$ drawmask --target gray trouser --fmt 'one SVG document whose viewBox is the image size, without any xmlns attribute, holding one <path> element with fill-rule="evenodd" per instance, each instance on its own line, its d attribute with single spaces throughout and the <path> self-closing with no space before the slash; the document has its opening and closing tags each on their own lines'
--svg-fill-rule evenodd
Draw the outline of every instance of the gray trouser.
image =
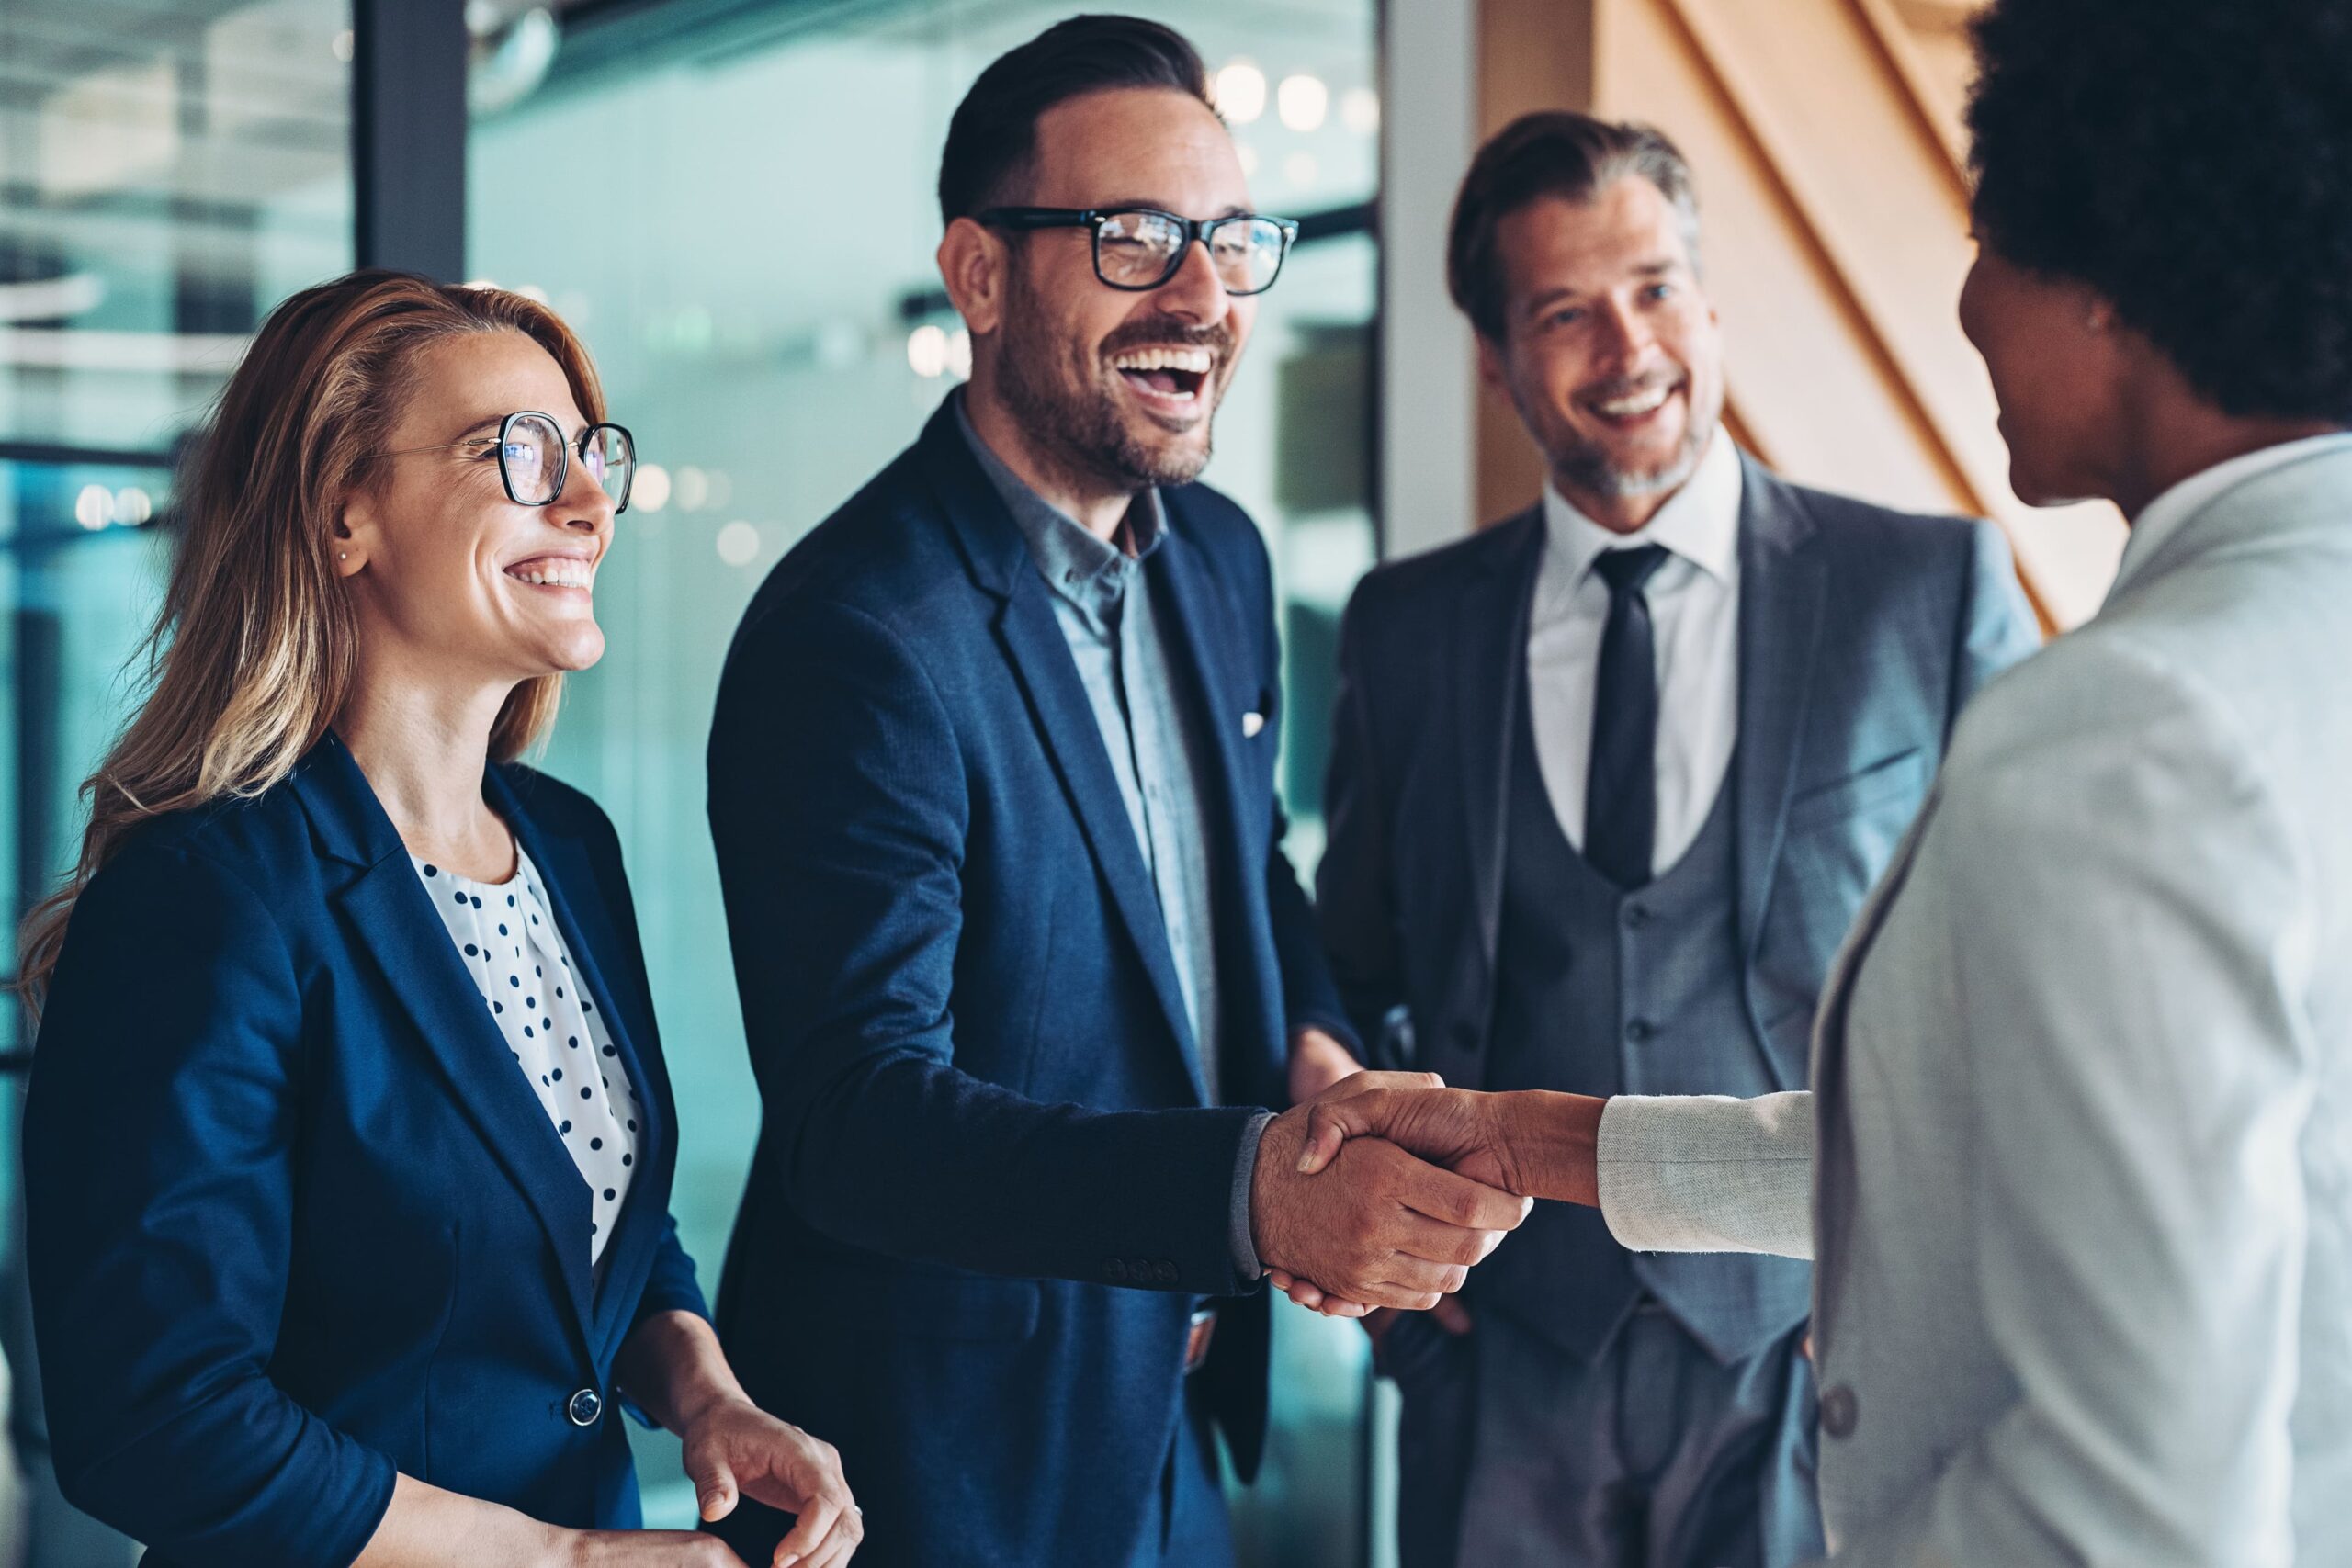
<svg viewBox="0 0 2352 1568">
<path fill-rule="evenodd" d="M 1496 1310 L 1481 1312 L 1470 1335 L 1456 1339 L 1422 1314 L 1398 1320 L 1381 1356 L 1405 1398 L 1400 1432 L 1400 1562 L 1406 1568 L 1782 1568 L 1824 1551 L 1815 1486 L 1814 1387 L 1794 1333 L 1756 1356 L 1728 1366 L 1719 1364 L 1662 1308 L 1645 1303 L 1591 1363 L 1573 1358 Z"/>
</svg>

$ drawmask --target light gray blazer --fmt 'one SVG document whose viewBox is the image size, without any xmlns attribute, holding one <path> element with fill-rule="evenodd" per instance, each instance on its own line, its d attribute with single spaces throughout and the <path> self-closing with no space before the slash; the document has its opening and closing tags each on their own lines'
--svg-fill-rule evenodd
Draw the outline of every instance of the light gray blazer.
<svg viewBox="0 0 2352 1568">
<path fill-rule="evenodd" d="M 1813 1096 L 1613 1100 L 1600 1128 L 1600 1197 L 1612 1233 L 1636 1249 L 1758 1250 L 1816 1258 L 1815 1341 L 1823 1393 L 1820 1487 L 1835 1563 L 1912 1568 L 2163 1567 L 2352 1563 L 2352 437 L 2328 437 L 2132 541 L 2102 614 L 1990 685 L 1963 716 L 1929 801 L 1839 954 L 1815 1031 Z"/>
</svg>

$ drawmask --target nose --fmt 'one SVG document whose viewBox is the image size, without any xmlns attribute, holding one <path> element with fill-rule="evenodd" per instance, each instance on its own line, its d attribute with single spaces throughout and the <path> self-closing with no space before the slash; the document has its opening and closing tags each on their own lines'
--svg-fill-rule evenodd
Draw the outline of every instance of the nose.
<svg viewBox="0 0 2352 1568">
<path fill-rule="evenodd" d="M 1212 262 L 1206 241 L 1195 238 L 1188 243 L 1176 273 L 1154 293 L 1154 303 L 1166 313 L 1178 315 L 1199 325 L 1212 325 L 1225 318 L 1231 309 L 1231 300 Z"/>
<path fill-rule="evenodd" d="M 1640 367 L 1657 344 L 1657 337 L 1645 314 L 1614 299 L 1605 303 L 1600 310 L 1600 351 L 1603 362 L 1613 374 L 1629 374 Z"/>
<path fill-rule="evenodd" d="M 569 453 L 563 489 L 546 510 L 549 520 L 566 528 L 591 534 L 603 534 L 612 529 L 616 514 L 616 504 L 576 446 Z"/>
</svg>

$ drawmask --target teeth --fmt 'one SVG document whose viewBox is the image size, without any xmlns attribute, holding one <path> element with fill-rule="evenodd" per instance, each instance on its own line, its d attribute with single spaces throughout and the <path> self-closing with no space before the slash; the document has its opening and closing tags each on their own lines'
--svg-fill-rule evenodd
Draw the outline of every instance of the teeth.
<svg viewBox="0 0 2352 1568">
<path fill-rule="evenodd" d="M 1659 408 L 1669 395 L 1670 388 L 1657 388 L 1628 397 L 1597 403 L 1592 406 L 1606 416 L 1615 418 L 1635 417 Z"/>
<path fill-rule="evenodd" d="M 508 574 L 531 585 L 588 588 L 592 586 L 594 569 L 590 562 L 564 560 L 534 563 L 509 570 Z"/>
<path fill-rule="evenodd" d="M 1205 376 L 1211 368 L 1213 357 L 1208 350 L 1163 347 L 1136 349 L 1120 355 L 1114 359 L 1114 367 L 1123 371 L 1179 370 Z"/>
</svg>

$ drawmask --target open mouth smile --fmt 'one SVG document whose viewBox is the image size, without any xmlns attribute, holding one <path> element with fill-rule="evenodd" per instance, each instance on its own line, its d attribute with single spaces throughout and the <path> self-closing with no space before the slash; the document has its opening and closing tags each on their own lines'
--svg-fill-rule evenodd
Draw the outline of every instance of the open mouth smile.
<svg viewBox="0 0 2352 1568">
<path fill-rule="evenodd" d="M 1674 396 L 1682 389 L 1681 382 L 1659 384 L 1606 397 L 1590 397 L 1579 400 L 1579 407 L 1608 428 L 1628 432 L 1641 429 L 1657 418 Z"/>
<path fill-rule="evenodd" d="M 592 591 L 595 567 L 591 561 L 572 557 L 540 557 L 514 563 L 503 570 L 511 580 L 542 590 Z"/>
<path fill-rule="evenodd" d="M 1114 355 L 1111 366 L 1147 406 L 1168 412 L 1189 412 L 1201 407 L 1216 358 L 1207 348 L 1158 346 L 1129 349 Z"/>
</svg>

